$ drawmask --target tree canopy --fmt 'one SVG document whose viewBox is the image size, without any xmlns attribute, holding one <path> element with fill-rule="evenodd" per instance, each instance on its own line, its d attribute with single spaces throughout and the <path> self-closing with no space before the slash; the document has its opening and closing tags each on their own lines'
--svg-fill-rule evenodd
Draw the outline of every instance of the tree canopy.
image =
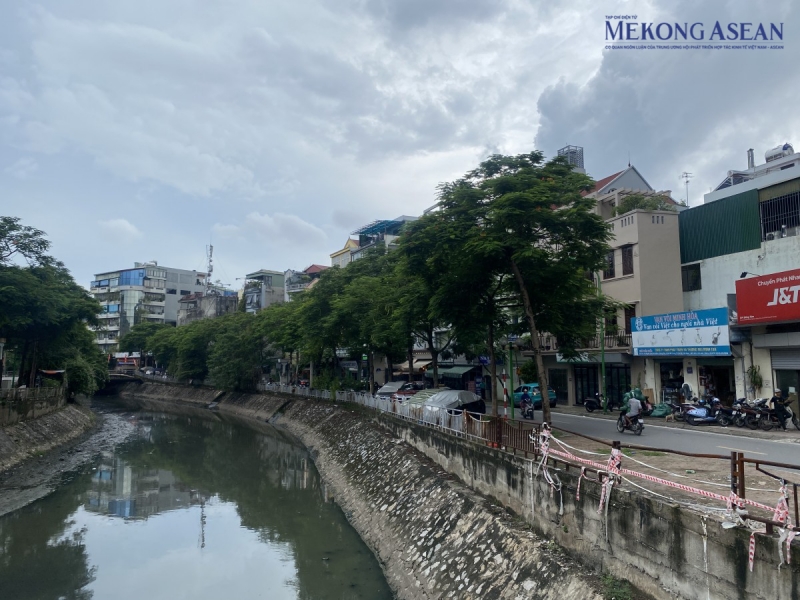
<svg viewBox="0 0 800 600">
<path fill-rule="evenodd" d="M 449 352 L 471 358 L 483 354 L 489 355 L 493 381 L 497 378 L 495 355 L 499 355 L 510 334 L 530 335 L 532 360 L 527 372 L 535 374 L 543 390 L 548 384 L 539 343 L 540 331 L 555 336 L 561 353 L 574 357 L 584 340 L 595 335 L 597 323 L 610 301 L 598 295 L 592 275 L 602 269 L 608 250 L 609 228 L 596 211 L 595 201 L 585 195 L 594 182 L 559 158 L 547 161 L 540 152 L 511 156 L 493 155 L 458 180 L 440 185 L 438 209 L 403 227 L 396 252 L 378 247 L 344 268 L 335 267 L 322 272 L 317 283 L 288 303 L 270 306 L 255 315 L 239 313 L 183 327 L 148 331 L 132 329 L 139 338 L 123 339 L 123 345 L 147 348 L 179 378 L 202 378 L 210 375 L 216 384 L 231 389 L 251 389 L 260 373 L 273 368 L 278 361 L 290 361 L 296 370 L 307 365 L 326 385 L 341 377 L 336 358 L 387 355 L 390 365 L 406 356 L 412 365 L 411 347 L 422 345 L 431 353 L 434 384 L 438 379 L 438 357 Z M 545 419 L 550 419 L 548 394 L 543 394 Z"/>
<path fill-rule="evenodd" d="M 650 196 L 645 196 L 641 194 L 630 194 L 622 198 L 614 210 L 614 215 L 618 216 L 637 209 L 648 211 L 662 210 L 667 211 L 676 211 L 675 204 L 667 197 L 662 195 Z"/>
<path fill-rule="evenodd" d="M 13 217 L 0 217 L 0 337 L 6 337 L 6 368 L 12 367 L 18 378 L 18 385 L 34 385 L 39 370 L 66 370 L 70 391 L 93 394 L 107 380 L 107 362 L 94 343 L 94 336 L 87 326 L 96 325 L 101 308 L 99 303 L 90 296 L 86 290 L 77 284 L 63 264 L 47 254 L 50 244 L 43 231 L 20 224 L 20 219 Z M 15 264 L 18 255 L 28 261 L 26 266 Z"/>
</svg>

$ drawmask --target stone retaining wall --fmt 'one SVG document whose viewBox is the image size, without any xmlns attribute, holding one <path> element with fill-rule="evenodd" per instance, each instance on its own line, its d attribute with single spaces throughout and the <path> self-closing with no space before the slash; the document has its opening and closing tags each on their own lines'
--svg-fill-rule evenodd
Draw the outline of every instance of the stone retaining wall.
<svg viewBox="0 0 800 600">
<path fill-rule="evenodd" d="M 68 405 L 64 408 L 37 418 L 0 428 L 0 473 L 17 465 L 29 457 L 41 454 L 79 437 L 91 427 L 95 421 L 94 415 L 88 409 L 75 405 Z"/>
<path fill-rule="evenodd" d="M 589 581 L 578 574 L 596 569 L 633 582 L 636 586 L 658 598 L 745 600 L 795 600 L 800 597 L 800 556 L 796 549 L 793 564 L 778 569 L 777 537 L 757 536 L 755 571 L 748 571 L 748 531 L 722 528 L 718 521 L 646 495 L 614 489 L 607 516 L 598 514 L 599 486 L 594 481 L 582 480 L 580 499 L 576 500 L 577 472 L 554 471 L 563 486 L 559 495 L 540 477 L 532 480 L 529 460 L 357 406 L 265 394 L 220 396 L 219 409 L 273 421 L 297 435 L 312 451 L 323 478 L 337 490 L 337 500 L 361 535 L 383 563 L 388 579 L 400 598 L 426 599 L 444 597 L 471 598 L 591 598 L 595 594 Z M 552 540 L 589 568 L 565 568 L 571 561 L 553 555 L 553 545 L 543 540 Z M 519 518 L 485 500 L 492 498 Z"/>
</svg>

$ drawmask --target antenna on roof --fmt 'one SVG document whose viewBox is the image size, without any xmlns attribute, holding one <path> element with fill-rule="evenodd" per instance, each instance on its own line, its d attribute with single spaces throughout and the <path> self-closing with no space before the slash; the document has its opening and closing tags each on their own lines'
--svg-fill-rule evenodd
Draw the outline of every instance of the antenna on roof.
<svg viewBox="0 0 800 600">
<path fill-rule="evenodd" d="M 209 244 L 206 249 L 207 251 L 207 269 L 206 284 L 206 288 L 207 294 L 210 289 L 212 280 L 211 276 L 213 272 L 213 245 Z"/>
<path fill-rule="evenodd" d="M 686 196 L 686 205 L 689 206 L 689 181 L 693 176 L 693 174 L 688 172 L 683 172 L 680 176 L 680 178 L 685 180 Z"/>
</svg>

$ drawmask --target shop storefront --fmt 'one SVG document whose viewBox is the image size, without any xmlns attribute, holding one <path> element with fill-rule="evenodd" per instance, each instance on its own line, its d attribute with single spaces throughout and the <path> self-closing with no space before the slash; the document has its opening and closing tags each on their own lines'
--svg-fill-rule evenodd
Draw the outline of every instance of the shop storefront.
<svg viewBox="0 0 800 600">
<path fill-rule="evenodd" d="M 685 383 L 690 385 L 692 395 L 712 394 L 726 402 L 735 392 L 734 360 L 730 344 L 729 317 L 727 308 L 713 309 L 639 317 L 632 320 L 632 339 L 635 356 L 653 359 L 654 378 L 649 381 L 655 390 L 655 400 L 680 402 Z"/>
<path fill-rule="evenodd" d="M 585 354 L 575 360 L 569 361 L 559 355 L 558 361 L 572 366 L 572 374 L 575 404 L 582 404 L 586 398 L 592 398 L 602 390 L 602 380 L 600 376 L 602 367 L 600 355 L 592 354 Z M 605 357 L 605 381 L 608 398 L 621 403 L 623 395 L 631 389 L 631 369 L 632 357 L 626 354 L 615 352 L 608 352 Z M 555 384 L 561 379 L 568 379 L 568 370 L 562 368 L 563 375 L 552 376 L 557 369 L 549 369 L 549 382 L 559 395 L 559 389 Z M 566 381 L 562 382 L 561 386 L 566 387 Z M 565 389 L 564 395 L 568 394 Z"/>
<path fill-rule="evenodd" d="M 775 349 L 771 350 L 771 362 L 775 375 L 776 389 L 780 389 L 785 397 L 800 390 L 800 348 L 794 348 L 790 349 Z"/>
<path fill-rule="evenodd" d="M 777 388 L 787 395 L 800 392 L 800 269 L 744 278 L 736 281 L 737 324 L 741 327 L 750 328 L 753 349 L 750 354 L 750 364 L 760 369 L 763 385 L 759 390 L 754 389 L 745 372 L 741 375 L 750 385 L 750 393 L 762 396 L 771 396 Z"/>
</svg>

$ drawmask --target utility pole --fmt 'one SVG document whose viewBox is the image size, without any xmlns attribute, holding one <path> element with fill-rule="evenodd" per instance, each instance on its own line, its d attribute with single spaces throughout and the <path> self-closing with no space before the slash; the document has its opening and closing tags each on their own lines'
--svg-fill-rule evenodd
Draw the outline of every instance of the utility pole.
<svg viewBox="0 0 800 600">
<path fill-rule="evenodd" d="M 689 205 L 689 181 L 693 176 L 693 174 L 689 172 L 683 172 L 680 177 L 682 179 L 685 181 L 686 197 L 685 201 L 687 206 Z"/>
</svg>

